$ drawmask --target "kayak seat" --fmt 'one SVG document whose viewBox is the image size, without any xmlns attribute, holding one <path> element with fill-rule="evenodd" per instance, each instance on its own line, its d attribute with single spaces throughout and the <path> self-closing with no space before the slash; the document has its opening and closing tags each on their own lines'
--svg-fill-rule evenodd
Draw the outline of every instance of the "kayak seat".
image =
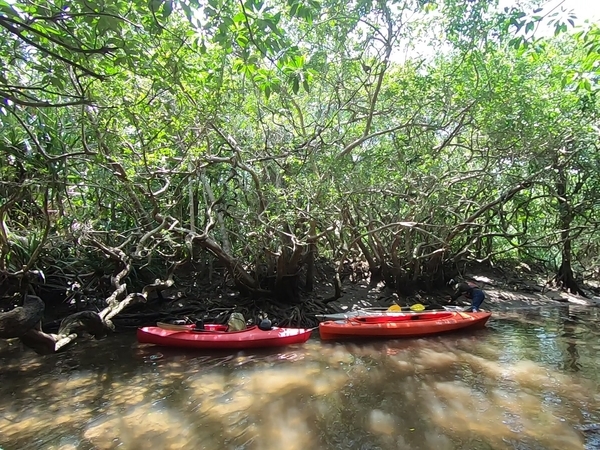
<svg viewBox="0 0 600 450">
<path fill-rule="evenodd" d="M 268 319 L 262 319 L 258 326 L 259 329 L 264 331 L 268 331 L 272 329 L 272 322 Z"/>
</svg>

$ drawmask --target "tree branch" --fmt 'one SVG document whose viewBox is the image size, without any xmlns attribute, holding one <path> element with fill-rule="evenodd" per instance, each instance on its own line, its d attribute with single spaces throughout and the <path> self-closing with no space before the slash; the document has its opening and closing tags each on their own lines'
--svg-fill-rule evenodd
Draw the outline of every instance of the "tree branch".
<svg viewBox="0 0 600 450">
<path fill-rule="evenodd" d="M 24 35 L 16 28 L 4 19 L 0 18 L 0 26 L 16 36 L 23 41 L 47 55 L 51 56 L 68 65 L 78 69 L 85 74 L 99 80 L 103 81 L 106 77 L 91 70 L 77 63 L 66 58 L 51 50 L 45 48 Z"/>
<path fill-rule="evenodd" d="M 87 54 L 87 55 L 94 54 L 106 54 L 118 50 L 118 47 L 103 47 L 96 49 L 84 49 L 79 47 L 75 47 L 68 44 L 57 39 L 50 35 L 44 33 L 34 28 L 23 22 L 14 20 L 8 17 L 3 17 L 5 18 L 0 18 L 0 24 L 4 23 L 9 22 L 17 26 L 52 42 L 72 52 Z"/>
<path fill-rule="evenodd" d="M 47 108 L 59 108 L 68 106 L 85 105 L 90 105 L 93 103 L 86 99 L 77 100 L 60 103 L 52 103 L 48 101 L 32 101 L 22 100 L 18 98 L 14 95 L 4 90 L 0 90 L 0 96 L 11 101 L 16 104 L 22 106 L 34 107 Z"/>
</svg>

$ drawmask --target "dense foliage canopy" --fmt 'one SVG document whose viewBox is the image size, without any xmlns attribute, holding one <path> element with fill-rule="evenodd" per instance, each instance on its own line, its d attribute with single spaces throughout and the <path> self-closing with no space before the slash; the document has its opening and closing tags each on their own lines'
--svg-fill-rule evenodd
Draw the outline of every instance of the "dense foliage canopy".
<svg viewBox="0 0 600 450">
<path fill-rule="evenodd" d="M 590 275 L 600 267 L 600 175 L 598 90 L 600 29 L 559 10 L 497 8 L 486 0 L 357 0 L 289 0 L 285 3 L 266 0 L 166 0 L 0 1 L 0 151 L 0 272 L 14 278 L 38 269 L 62 285 L 78 280 L 89 285 L 106 271 L 134 277 L 142 268 L 160 279 L 191 260 L 224 266 L 238 287 L 250 292 L 273 292 L 283 299 L 297 298 L 300 283 L 310 285 L 317 254 L 343 265 L 354 257 L 367 261 L 372 274 L 399 288 L 417 280 L 444 280 L 445 269 L 475 260 L 493 263 L 509 260 L 551 268 L 566 286 L 576 291 L 572 270 Z M 105 255 L 116 263 L 107 266 Z"/>
</svg>

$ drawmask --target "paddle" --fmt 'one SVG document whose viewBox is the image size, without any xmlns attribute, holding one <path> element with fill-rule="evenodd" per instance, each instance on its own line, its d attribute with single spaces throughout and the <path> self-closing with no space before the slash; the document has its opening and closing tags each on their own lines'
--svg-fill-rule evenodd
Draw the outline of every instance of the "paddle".
<svg viewBox="0 0 600 450">
<path fill-rule="evenodd" d="M 412 311 L 421 311 L 425 310 L 425 306 L 417 303 L 410 306 L 409 309 Z M 401 307 L 395 303 L 387 309 L 387 312 L 402 312 L 402 307 Z"/>
</svg>

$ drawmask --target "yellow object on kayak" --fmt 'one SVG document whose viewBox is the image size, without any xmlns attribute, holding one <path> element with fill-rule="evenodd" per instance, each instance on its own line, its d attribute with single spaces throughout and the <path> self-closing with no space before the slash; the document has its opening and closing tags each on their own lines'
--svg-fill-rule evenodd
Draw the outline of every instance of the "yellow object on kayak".
<svg viewBox="0 0 600 450">
<path fill-rule="evenodd" d="M 425 306 L 417 303 L 410 306 L 409 309 L 412 311 L 421 311 L 425 310 Z M 394 304 L 387 309 L 387 312 L 401 312 L 402 308 L 398 305 L 394 303 Z"/>
</svg>

